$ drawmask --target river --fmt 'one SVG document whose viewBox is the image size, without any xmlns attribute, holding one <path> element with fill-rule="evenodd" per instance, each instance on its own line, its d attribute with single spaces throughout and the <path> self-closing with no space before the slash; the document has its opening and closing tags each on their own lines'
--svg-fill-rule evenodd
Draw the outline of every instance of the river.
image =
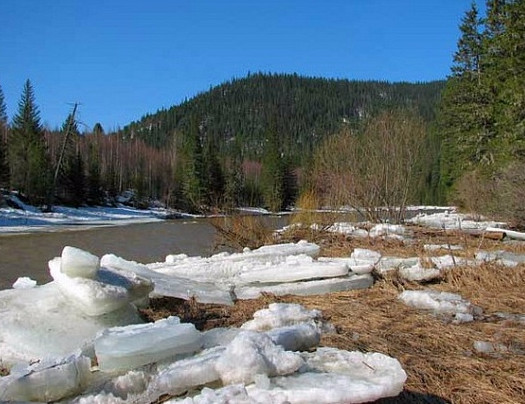
<svg viewBox="0 0 525 404">
<path fill-rule="evenodd" d="M 181 253 L 205 256 L 224 250 L 214 248 L 216 235 L 215 229 L 206 218 L 194 220 L 179 220 L 121 226 L 38 233 L 7 235 L 0 235 L 0 289 L 10 288 L 17 278 L 23 276 L 29 276 L 40 284 L 48 282 L 52 280 L 49 274 L 47 263 L 52 258 L 60 255 L 64 246 L 68 245 L 87 250 L 98 256 L 111 253 L 126 259 L 144 263 L 164 261 L 166 255 Z M 286 219 L 280 218 L 265 218 L 271 227 L 276 228 L 285 224 Z"/>
</svg>

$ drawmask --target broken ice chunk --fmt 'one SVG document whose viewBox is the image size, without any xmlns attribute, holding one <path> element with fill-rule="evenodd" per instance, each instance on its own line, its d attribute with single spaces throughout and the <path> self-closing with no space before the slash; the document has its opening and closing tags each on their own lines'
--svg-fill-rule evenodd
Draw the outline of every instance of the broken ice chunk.
<svg viewBox="0 0 525 404">
<path fill-rule="evenodd" d="M 132 325 L 123 327 L 115 327 L 104 331 L 94 342 L 96 356 L 101 370 L 121 370 L 134 368 L 179 354 L 195 352 L 202 348 L 202 335 L 196 330 L 194 325 L 189 323 L 181 324 L 178 317 L 170 317 L 151 324 Z"/>
<path fill-rule="evenodd" d="M 218 348 L 209 349 L 194 357 L 174 362 L 164 369 L 160 371 L 153 383 L 153 390 L 167 394 L 171 394 L 176 395 L 190 388 L 207 384 L 219 379 L 219 374 L 216 370 L 216 364 L 218 360 L 225 351 L 225 347 L 216 347 Z"/>
<path fill-rule="evenodd" d="M 103 256 L 101 260 L 102 265 L 112 270 L 116 269 L 143 277 L 149 279 L 154 285 L 154 294 L 164 296 L 170 296 L 187 300 L 194 298 L 201 303 L 213 303 L 218 304 L 233 305 L 232 295 L 228 286 L 218 283 L 202 282 L 192 279 L 180 276 L 169 275 L 152 270 L 144 265 L 118 257 L 112 254 L 108 254 Z"/>
<path fill-rule="evenodd" d="M 265 391 L 253 386 L 247 386 L 249 396 L 256 399 L 261 394 L 279 395 L 279 401 L 283 403 L 282 396 L 286 397 L 287 402 L 296 403 L 357 403 L 373 401 L 385 397 L 397 396 L 402 390 L 407 377 L 399 362 L 395 359 L 379 353 L 367 353 L 343 351 L 333 348 L 320 348 L 315 352 L 301 354 L 306 361 L 306 366 L 301 370 L 305 373 L 297 373 L 292 375 L 270 379 L 271 384 L 269 389 Z"/>
<path fill-rule="evenodd" d="M 286 375 L 296 371 L 305 363 L 298 353 L 286 351 L 280 346 L 275 345 L 275 344 L 268 335 L 252 331 L 243 331 L 227 346 L 225 351 L 217 361 L 216 367 L 221 379 L 224 384 L 243 383 L 249 383 L 253 382 L 256 375 L 261 374 L 265 374 L 269 376 Z"/>
<path fill-rule="evenodd" d="M 263 309 L 256 311 L 253 315 L 253 320 L 249 320 L 240 327 L 247 330 L 261 331 L 265 331 L 281 327 L 307 322 L 314 320 L 321 320 L 321 312 L 315 309 L 311 310 L 307 309 L 302 305 L 290 303 L 271 303 L 267 309 Z"/>
<path fill-rule="evenodd" d="M 409 281 L 415 281 L 419 282 L 424 281 L 429 281 L 438 278 L 441 274 L 441 270 L 434 268 L 424 268 L 419 261 L 416 265 L 408 267 L 401 267 L 398 272 L 401 277 Z"/>
<path fill-rule="evenodd" d="M 266 333 L 276 345 L 282 346 L 286 351 L 303 351 L 319 346 L 321 335 L 319 328 L 312 322 L 277 328 L 266 332 Z"/>
<path fill-rule="evenodd" d="M 371 228 L 369 232 L 370 237 L 377 237 L 384 236 L 398 238 L 402 239 L 404 234 L 406 230 L 404 226 L 400 225 L 390 224 L 384 223 L 380 223 Z"/>
<path fill-rule="evenodd" d="M 86 316 L 66 299 L 54 281 L 44 285 L 29 289 L 11 289 L 0 291 L 0 349 L 3 362 L 31 361 L 38 360 L 46 356 L 63 357 L 78 348 L 88 348 L 97 333 L 106 328 L 134 323 L 142 322 L 137 313 L 136 309 L 130 305 L 126 306 L 119 310 L 100 316 Z"/>
<path fill-rule="evenodd" d="M 265 268 L 257 268 L 253 270 L 250 268 L 241 272 L 237 276 L 237 280 L 243 283 L 275 283 L 290 282 L 313 279 L 330 278 L 344 276 L 348 274 L 348 268 L 346 263 L 332 262 L 313 261 L 311 257 L 302 255 L 304 256 L 291 256 L 286 258 L 286 261 L 275 265 L 271 265 Z"/>
<path fill-rule="evenodd" d="M 420 258 L 416 257 L 409 258 L 387 257 L 382 257 L 375 267 L 377 272 L 380 274 L 385 274 L 386 272 L 402 268 L 418 266 L 421 266 L 421 262 Z"/>
<path fill-rule="evenodd" d="M 34 280 L 28 277 L 19 277 L 12 286 L 14 290 L 15 289 L 28 289 L 33 288 L 37 285 L 37 281 Z"/>
<path fill-rule="evenodd" d="M 446 292 L 441 292 L 433 290 L 408 290 L 403 292 L 399 295 L 399 299 L 409 306 L 421 309 L 431 310 L 437 314 L 446 314 L 455 316 L 456 322 L 467 322 L 474 320 L 474 315 L 478 315 L 482 313 L 481 308 L 473 305 L 468 301 L 462 298 L 460 295 Z"/>
<path fill-rule="evenodd" d="M 91 278 L 95 278 L 97 272 L 100 266 L 100 261 L 98 257 L 86 251 L 70 246 L 65 246 L 61 255 L 61 272 L 71 277 Z"/>
<path fill-rule="evenodd" d="M 0 378 L 0 401 L 28 401 L 47 402 L 59 400 L 80 392 L 90 372 L 90 359 L 84 356 L 74 355 L 55 362 L 46 361 L 29 366 L 24 371 L 20 372 L 14 371 L 8 376 Z"/>
<path fill-rule="evenodd" d="M 63 295 L 84 313 L 90 316 L 96 316 L 111 312 L 121 308 L 134 301 L 147 297 L 153 289 L 152 282 L 133 273 L 114 269 L 102 268 L 97 272 L 96 279 L 92 279 L 77 277 L 72 277 L 61 271 L 61 258 L 55 258 L 49 262 L 50 273 Z"/>
<path fill-rule="evenodd" d="M 320 295 L 335 292 L 367 288 L 373 285 L 373 278 L 370 274 L 354 275 L 348 277 L 334 278 L 301 282 L 283 283 L 281 284 L 239 287 L 233 291 L 238 299 L 255 299 L 261 296 L 264 292 L 273 294 L 280 296 L 289 294 L 294 295 Z"/>
<path fill-rule="evenodd" d="M 220 346 L 225 346 L 229 344 L 237 335 L 241 330 L 237 328 L 225 328 L 219 327 L 217 328 L 213 328 L 209 330 L 202 332 L 203 338 L 203 348 L 207 349 L 210 348 Z"/>
</svg>

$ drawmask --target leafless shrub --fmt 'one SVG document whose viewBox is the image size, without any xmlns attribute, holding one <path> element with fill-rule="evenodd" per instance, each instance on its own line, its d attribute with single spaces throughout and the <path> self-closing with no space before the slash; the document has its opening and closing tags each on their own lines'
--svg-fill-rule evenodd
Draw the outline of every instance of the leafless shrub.
<svg viewBox="0 0 525 404">
<path fill-rule="evenodd" d="M 467 173 L 459 180 L 455 190 L 455 201 L 463 208 L 471 212 L 475 212 L 483 214 L 506 221 L 513 227 L 521 228 L 525 228 L 525 206 L 523 202 L 525 199 L 525 162 L 514 162 L 502 169 L 491 175 L 478 171 L 474 171 Z"/>
<path fill-rule="evenodd" d="M 316 153 L 314 165 L 314 181 L 317 191 L 323 198 L 323 202 L 332 206 L 348 205 L 356 209 L 372 221 L 384 221 L 388 219 L 395 222 L 403 220 L 407 203 L 414 199 L 421 179 L 420 175 L 426 134 L 426 127 L 421 119 L 405 112 L 385 112 L 369 121 L 362 133 L 356 134 L 345 128 L 340 133 L 328 139 Z"/>
<path fill-rule="evenodd" d="M 215 229 L 217 234 L 216 239 L 216 247 L 227 247 L 239 251 L 245 247 L 254 248 L 258 248 L 273 241 L 273 230 L 266 224 L 265 224 L 261 217 L 251 216 L 234 215 L 225 217 L 213 218 L 210 222 Z"/>
</svg>

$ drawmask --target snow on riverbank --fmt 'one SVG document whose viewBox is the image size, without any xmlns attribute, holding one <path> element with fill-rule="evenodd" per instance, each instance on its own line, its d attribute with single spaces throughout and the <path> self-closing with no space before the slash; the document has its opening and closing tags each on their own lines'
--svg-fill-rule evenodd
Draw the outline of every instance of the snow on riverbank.
<svg viewBox="0 0 525 404">
<path fill-rule="evenodd" d="M 43 212 L 33 207 L 25 205 L 28 209 L 0 208 L 0 234 L 7 233 L 41 232 L 56 231 L 70 229 L 86 228 L 98 226 L 111 226 L 162 221 L 167 212 L 163 209 L 141 210 L 124 206 L 112 207 L 87 207 L 73 208 L 61 206 L 57 206 L 53 208 L 53 212 Z"/>
</svg>

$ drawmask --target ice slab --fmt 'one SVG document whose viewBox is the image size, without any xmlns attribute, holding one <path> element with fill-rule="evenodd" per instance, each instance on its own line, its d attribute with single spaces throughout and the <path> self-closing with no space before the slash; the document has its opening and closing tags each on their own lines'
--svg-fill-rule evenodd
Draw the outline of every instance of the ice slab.
<svg viewBox="0 0 525 404">
<path fill-rule="evenodd" d="M 238 299 L 255 299 L 261 296 L 261 293 L 270 293 L 279 296 L 290 294 L 293 295 L 318 295 L 342 291 L 357 289 L 363 289 L 372 286 L 373 282 L 372 276 L 368 274 L 362 275 L 353 275 L 342 278 L 334 278 L 319 280 L 271 285 L 249 286 L 239 287 L 235 288 L 235 294 Z"/>
<path fill-rule="evenodd" d="M 357 259 L 366 260 L 371 262 L 376 263 L 381 259 L 381 255 L 379 252 L 372 250 L 360 248 L 355 248 L 351 254 L 351 257 Z"/>
<path fill-rule="evenodd" d="M 288 376 L 271 378 L 269 389 L 265 390 L 254 386 L 247 386 L 247 392 L 251 398 L 265 397 L 269 394 L 279 402 L 300 403 L 358 403 L 374 401 L 386 397 L 392 397 L 398 395 L 402 390 L 407 377 L 399 362 L 395 359 L 379 353 L 367 353 L 342 351 L 332 348 L 319 348 L 317 352 L 301 354 L 306 360 L 306 371 Z"/>
<path fill-rule="evenodd" d="M 408 267 L 401 267 L 398 272 L 401 277 L 409 281 L 415 281 L 417 282 L 428 281 L 439 278 L 441 275 L 441 271 L 436 268 L 427 268 L 422 266 L 421 263 L 416 264 L 416 265 Z"/>
<path fill-rule="evenodd" d="M 456 251 L 461 250 L 464 248 L 463 247 L 459 245 L 439 244 L 425 244 L 423 247 L 425 251 L 434 251 L 442 249 L 445 250 L 451 250 Z"/>
<path fill-rule="evenodd" d="M 285 351 L 282 347 L 275 344 L 267 334 L 250 331 L 242 331 L 235 338 L 226 348 L 224 352 L 216 363 L 216 369 L 219 374 L 220 378 L 224 384 L 245 383 L 250 383 L 254 381 L 256 375 L 265 374 L 269 376 L 284 375 L 292 373 L 296 371 L 305 363 L 299 354 L 293 352 Z"/>
<path fill-rule="evenodd" d="M 357 259 L 350 257 L 321 257 L 317 260 L 320 262 L 335 263 L 344 264 L 355 274 L 367 274 L 372 272 L 374 268 L 374 263 L 368 260 L 363 260 Z"/>
<path fill-rule="evenodd" d="M 343 262 L 325 262 L 313 261 L 311 257 L 303 255 L 301 256 L 293 256 L 287 257 L 283 263 L 276 265 L 267 265 L 263 267 L 248 268 L 238 274 L 235 280 L 238 283 L 281 283 L 305 280 L 338 277 L 348 275 L 348 266 Z"/>
<path fill-rule="evenodd" d="M 220 327 L 218 328 L 214 328 L 202 332 L 203 340 L 203 348 L 206 349 L 215 347 L 220 346 L 225 346 L 229 344 L 237 335 L 242 329 L 236 328 L 226 328 Z"/>
<path fill-rule="evenodd" d="M 209 388 L 204 388 L 199 395 L 181 400 L 173 400 L 173 402 L 190 403 L 268 403 L 276 404 L 293 403 L 329 403 L 334 404 L 371 402 L 382 398 L 396 396 L 401 392 L 407 377 L 399 362 L 395 359 L 382 354 L 341 351 L 333 348 L 319 348 L 317 352 L 301 354 L 306 362 L 300 372 L 285 376 L 272 377 L 268 378 L 264 374 L 255 376 L 255 383 L 246 386 L 241 384 L 233 385 L 214 390 Z"/>
<path fill-rule="evenodd" d="M 86 251 L 70 246 L 65 246 L 61 255 L 61 272 L 71 277 L 95 278 L 100 266 L 100 261 L 98 257 Z"/>
<path fill-rule="evenodd" d="M 471 260 L 465 258 L 454 256 L 449 254 L 444 256 L 434 257 L 430 258 L 432 262 L 435 267 L 441 270 L 452 268 L 457 266 L 472 265 L 476 263 Z"/>
<path fill-rule="evenodd" d="M 202 337 L 193 324 L 181 324 L 178 317 L 170 317 L 151 324 L 132 325 L 123 327 L 115 327 L 104 331 L 94 341 L 95 353 L 101 370 L 116 370 L 131 369 L 179 354 L 196 352 L 202 348 Z"/>
<path fill-rule="evenodd" d="M 24 369 L 12 370 L 11 374 L 5 377 L 0 377 L 0 401 L 18 402 L 23 401 L 49 402 L 59 400 L 79 393 L 87 382 L 90 372 L 91 360 L 87 357 L 79 355 L 74 355 L 57 361 L 44 361 L 33 364 Z"/>
<path fill-rule="evenodd" d="M 286 351 L 304 351 L 318 346 L 320 342 L 321 334 L 319 327 L 317 327 L 315 323 L 312 322 L 300 324 L 277 328 L 266 332 L 266 333 L 276 345 L 283 347 Z"/>
<path fill-rule="evenodd" d="M 188 300 L 194 297 L 198 302 L 205 303 L 213 303 L 218 304 L 233 305 L 232 295 L 230 286 L 219 283 L 201 282 L 180 276 L 176 276 L 168 275 L 151 270 L 145 265 L 123 259 L 112 254 L 108 254 L 101 257 L 101 265 L 108 268 L 131 272 L 148 279 L 153 282 L 154 286 L 153 294 L 163 296 L 169 296 Z"/>
<path fill-rule="evenodd" d="M 409 306 L 420 309 L 432 310 L 435 314 L 442 314 L 454 316 L 455 321 L 459 323 L 473 321 L 474 317 L 481 314 L 481 309 L 463 298 L 457 294 L 432 290 L 426 290 L 408 291 L 403 292 L 399 295 L 399 299 Z"/>
<path fill-rule="evenodd" d="M 395 236 L 395 238 L 399 237 L 402 239 L 406 232 L 405 226 L 399 225 L 391 224 L 383 223 L 374 225 L 369 232 L 370 237 L 380 237 L 384 236 L 386 237 Z"/>
<path fill-rule="evenodd" d="M 28 277 L 20 277 L 14 282 L 13 286 L 12 284 L 13 289 L 29 289 L 34 287 L 37 286 L 37 281 L 34 280 Z"/>
<path fill-rule="evenodd" d="M 127 305 L 131 302 L 142 299 L 148 296 L 153 289 L 153 285 L 151 281 L 133 273 L 105 268 L 101 268 L 97 271 L 95 279 L 76 277 L 72 277 L 62 272 L 62 258 L 55 258 L 49 262 L 50 273 L 63 295 L 74 305 L 85 314 L 91 316 L 97 316 L 117 310 Z"/>
<path fill-rule="evenodd" d="M 28 361 L 38 360 L 46 356 L 63 357 L 80 348 L 86 348 L 90 346 L 96 334 L 105 328 L 142 322 L 133 306 L 129 305 L 115 312 L 95 317 L 85 315 L 73 306 L 59 290 L 55 282 L 29 289 L 14 289 L 0 291 L 0 357 L 5 362 Z"/>
<path fill-rule="evenodd" d="M 201 386 L 219 380 L 220 376 L 216 369 L 216 365 L 220 357 L 223 355 L 226 348 L 222 347 L 209 349 L 191 358 L 177 361 L 173 363 L 161 370 L 152 383 L 152 390 L 160 392 L 162 394 L 178 394 L 194 387 Z"/>
<path fill-rule="evenodd" d="M 502 222 L 486 221 L 481 218 L 478 220 L 472 220 L 468 215 L 452 212 L 438 212 L 440 213 L 429 214 L 421 213 L 406 222 L 428 227 L 441 229 L 482 230 L 492 227 L 496 227 L 498 228 L 503 226 L 507 223 Z"/>
<path fill-rule="evenodd" d="M 421 262 L 419 258 L 416 257 L 408 258 L 390 257 L 386 256 L 381 258 L 375 267 L 377 272 L 380 274 L 384 274 L 387 272 L 402 268 L 412 267 L 417 266 L 421 266 Z"/>
<path fill-rule="evenodd" d="M 293 256 L 303 256 L 302 262 L 307 257 L 316 256 L 321 248 L 315 244 L 301 241 L 297 243 L 278 244 L 265 246 L 255 250 L 244 249 L 244 252 L 232 254 L 224 253 L 217 254 L 207 258 L 197 257 L 187 257 L 183 255 L 171 255 L 166 257 L 166 262 L 148 264 L 148 268 L 163 274 L 182 277 L 203 282 L 215 283 L 219 282 L 226 284 L 232 282 L 233 278 L 241 272 L 264 270 L 267 266 L 278 265 L 287 261 L 291 263 L 295 260 L 302 261 L 298 258 L 292 259 Z"/>
<path fill-rule="evenodd" d="M 501 265 L 510 267 L 514 267 L 520 264 L 525 262 L 525 254 L 518 254 L 504 251 L 500 250 L 501 251 L 486 252 L 488 251 L 480 251 L 475 255 L 476 260 L 484 262 L 494 262 Z"/>
<path fill-rule="evenodd" d="M 271 303 L 267 309 L 263 309 L 256 311 L 253 315 L 253 319 L 248 321 L 241 326 L 242 329 L 257 331 L 266 331 L 277 328 L 313 321 L 320 321 L 322 315 L 320 311 L 315 309 L 310 310 L 299 304 L 287 303 Z"/>
</svg>

